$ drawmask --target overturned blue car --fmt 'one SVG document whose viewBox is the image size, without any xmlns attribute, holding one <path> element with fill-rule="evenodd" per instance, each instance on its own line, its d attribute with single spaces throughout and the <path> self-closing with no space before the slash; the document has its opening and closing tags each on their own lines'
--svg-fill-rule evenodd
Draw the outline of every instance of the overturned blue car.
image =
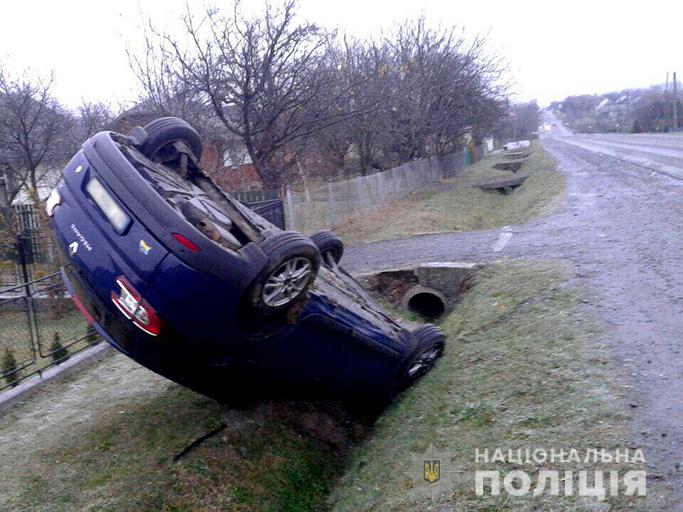
<svg viewBox="0 0 683 512">
<path fill-rule="evenodd" d="M 201 144 L 197 132 L 182 119 L 160 118 L 125 135 L 102 131 L 86 141 L 65 168 L 61 179 L 46 203 L 61 258 L 63 277 L 77 307 L 94 327 L 113 347 L 155 372 L 209 396 L 226 399 L 244 394 L 305 392 L 310 395 L 370 398 L 390 397 L 428 372 L 444 351 L 445 338 L 437 327 L 426 324 L 409 331 L 384 314 L 357 282 L 339 266 L 345 246 L 328 230 L 309 237 L 280 229 L 219 189 L 200 168 Z"/>
</svg>

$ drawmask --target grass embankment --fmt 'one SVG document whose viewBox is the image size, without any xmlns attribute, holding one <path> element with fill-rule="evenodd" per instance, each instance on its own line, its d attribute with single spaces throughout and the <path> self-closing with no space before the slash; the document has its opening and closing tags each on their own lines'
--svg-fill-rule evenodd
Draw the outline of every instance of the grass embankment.
<svg viewBox="0 0 683 512">
<path fill-rule="evenodd" d="M 532 143 L 533 152 L 517 173 L 493 169 L 493 165 L 503 159 L 500 155 L 488 157 L 466 169 L 457 177 L 441 181 L 433 186 L 412 194 L 394 205 L 353 218 L 335 227 L 335 232 L 348 243 L 372 241 L 403 237 L 421 233 L 460 231 L 486 229 L 506 225 L 522 223 L 551 210 L 556 198 L 562 194 L 565 188 L 565 180 L 562 174 L 556 171 L 557 162 L 541 146 L 537 140 Z M 510 195 L 479 190 L 475 185 L 499 178 L 509 178 L 526 175 L 526 181 Z"/>
<path fill-rule="evenodd" d="M 35 398 L 23 405 L 27 410 L 19 413 L 18 420 L 26 431 L 39 431 L 34 440 L 27 442 L 20 433 L 11 431 L 10 418 L 0 421 L 0 439 L 15 445 L 0 447 L 4 468 L 0 475 L 0 510 L 49 510 L 53 512 L 77 510 L 117 511 L 155 511 L 226 510 L 240 512 L 292 511 L 321 511 L 332 478 L 339 467 L 339 456 L 353 440 L 356 425 L 346 422 L 343 411 L 334 405 L 264 402 L 251 409 L 234 410 L 173 384 L 140 368 L 122 355 L 107 359 L 70 384 L 69 395 L 46 396 L 49 418 L 42 420 Z M 47 430 L 29 424 L 43 421 L 55 424 Z M 53 402 L 67 401 L 53 411 Z M 111 386 L 133 387 L 120 390 Z"/>
<path fill-rule="evenodd" d="M 435 370 L 410 390 L 379 419 L 369 440 L 354 453 L 345 473 L 332 493 L 332 511 L 337 512 L 427 510 L 487 511 L 510 510 L 601 510 L 594 499 L 551 495 L 510 497 L 502 490 L 502 476 L 514 469 L 524 469 L 534 480 L 538 469 L 590 469 L 590 464 L 552 465 L 537 464 L 518 466 L 507 463 L 475 464 L 475 449 L 558 448 L 584 450 L 595 447 L 609 449 L 624 448 L 624 419 L 603 370 L 607 357 L 595 343 L 597 334 L 578 309 L 582 291 L 566 285 L 570 272 L 554 262 L 518 262 L 493 265 L 478 275 L 475 286 L 442 325 L 450 340 L 447 351 Z M 434 500 L 420 483 L 419 460 L 417 482 L 408 474 L 432 442 L 439 452 L 452 454 L 452 460 L 442 461 L 442 469 L 452 471 L 453 486 Z M 474 470 L 501 470 L 501 497 L 479 497 L 475 495 Z M 612 510 L 632 510 L 634 503 L 622 498 L 607 498 Z M 623 469 L 603 466 L 596 469 Z M 645 499 L 636 497 L 636 504 Z"/>
</svg>

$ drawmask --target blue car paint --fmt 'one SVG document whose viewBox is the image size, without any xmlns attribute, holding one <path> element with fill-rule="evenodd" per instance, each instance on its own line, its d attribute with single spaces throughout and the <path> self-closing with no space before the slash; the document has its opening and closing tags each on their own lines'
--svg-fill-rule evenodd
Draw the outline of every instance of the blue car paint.
<svg viewBox="0 0 683 512">
<path fill-rule="evenodd" d="M 303 309 L 293 323 L 285 325 L 269 336 L 252 336 L 242 331 L 242 293 L 264 265 L 263 254 L 253 242 L 236 252 L 219 248 L 220 264 L 215 261 L 215 245 L 194 233 L 194 229 L 174 212 L 165 217 L 161 197 L 147 196 L 144 205 L 126 181 L 136 169 L 125 167 L 104 133 L 90 139 L 66 167 L 58 188 L 63 202 L 55 211 L 51 223 L 64 260 L 64 278 L 70 291 L 89 304 L 96 319 L 95 328 L 112 345 L 145 366 L 171 379 L 210 395 L 220 395 L 228 382 L 246 383 L 251 386 L 271 383 L 301 385 L 335 393 L 385 394 L 391 391 L 395 374 L 415 347 L 415 338 L 408 330 L 397 328 L 392 333 L 316 290 L 311 291 Z M 111 301 L 111 293 L 117 291 L 116 277 L 126 277 L 164 321 L 162 335 L 155 338 L 140 331 L 121 314 Z M 117 233 L 85 191 L 85 183 L 96 176 L 132 220 L 124 234 Z M 211 247 L 206 253 L 191 254 L 169 236 L 173 230 L 178 230 L 203 248 Z M 79 242 L 78 252 L 69 256 L 69 244 Z M 157 215 L 149 215 L 151 200 L 156 201 Z"/>
</svg>

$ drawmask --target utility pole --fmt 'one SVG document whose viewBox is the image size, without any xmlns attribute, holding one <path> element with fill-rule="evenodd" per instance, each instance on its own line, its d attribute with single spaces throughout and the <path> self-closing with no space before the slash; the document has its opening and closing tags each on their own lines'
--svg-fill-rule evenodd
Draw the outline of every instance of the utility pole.
<svg viewBox="0 0 683 512">
<path fill-rule="evenodd" d="M 674 131 L 678 129 L 678 108 L 677 85 L 677 76 L 676 72 L 673 72 L 673 127 L 672 127 Z"/>
</svg>

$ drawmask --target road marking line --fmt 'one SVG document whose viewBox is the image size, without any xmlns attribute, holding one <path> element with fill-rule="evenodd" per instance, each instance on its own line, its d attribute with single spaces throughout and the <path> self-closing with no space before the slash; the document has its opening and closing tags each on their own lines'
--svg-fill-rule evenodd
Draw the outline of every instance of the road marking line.
<svg viewBox="0 0 683 512">
<path fill-rule="evenodd" d="M 504 226 L 500 234 L 498 239 L 492 247 L 492 252 L 501 252 L 510 240 L 512 237 L 511 226 Z"/>
</svg>

